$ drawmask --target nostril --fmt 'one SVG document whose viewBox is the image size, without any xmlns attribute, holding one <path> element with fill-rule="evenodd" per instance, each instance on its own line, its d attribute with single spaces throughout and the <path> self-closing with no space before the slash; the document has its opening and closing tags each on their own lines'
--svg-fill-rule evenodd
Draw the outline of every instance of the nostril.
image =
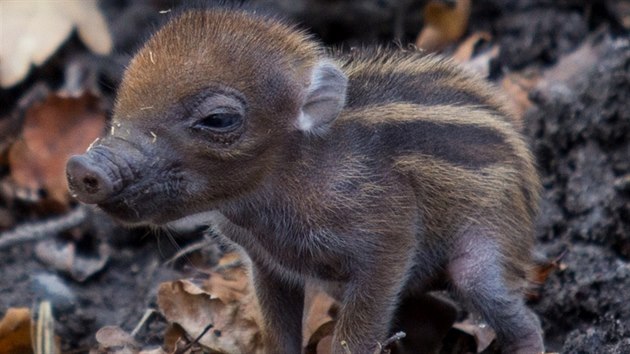
<svg viewBox="0 0 630 354">
<path fill-rule="evenodd" d="M 92 176 L 85 176 L 82 181 L 85 186 L 86 191 L 90 193 L 94 193 L 98 192 L 99 187 L 99 183 L 98 179 Z"/>
</svg>

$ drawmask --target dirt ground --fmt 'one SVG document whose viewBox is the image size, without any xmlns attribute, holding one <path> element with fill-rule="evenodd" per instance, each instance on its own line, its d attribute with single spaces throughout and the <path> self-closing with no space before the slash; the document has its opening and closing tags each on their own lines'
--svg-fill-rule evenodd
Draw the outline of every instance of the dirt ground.
<svg viewBox="0 0 630 354">
<path fill-rule="evenodd" d="M 623 0 L 474 0 L 466 36 L 483 30 L 491 35 L 490 43 L 481 43 L 474 51 L 481 53 L 493 44 L 498 45 L 498 54 L 489 61 L 489 78 L 499 85 L 504 78 L 515 73 L 526 78 L 538 78 L 528 88 L 528 108 L 524 115 L 525 132 L 530 138 L 543 181 L 543 199 L 537 231 L 539 243 L 537 250 L 541 258 L 560 258 L 558 269 L 552 272 L 530 305 L 541 318 L 549 351 L 565 353 L 630 353 L 630 34 L 630 4 Z M 127 230 L 114 225 L 103 214 L 91 213 L 83 223 L 72 230 L 39 242 L 27 242 L 0 249 L 0 315 L 12 307 L 32 307 L 42 298 L 52 299 L 58 324 L 56 328 L 65 351 L 84 352 L 95 345 L 94 332 L 106 325 L 118 325 L 127 330 L 134 328 L 147 308 L 155 307 L 156 286 L 162 281 L 195 275 L 195 264 L 216 262 L 217 250 L 213 248 L 192 257 L 165 263 L 177 250 L 203 238 L 203 230 L 183 230 L 172 239 L 158 232 L 146 229 Z M 408 0 L 262 0 L 253 2 L 265 9 L 283 14 L 309 28 L 327 44 L 349 48 L 359 44 L 406 45 L 414 42 L 423 25 L 422 10 L 425 2 Z M 47 62 L 16 87 L 0 91 L 0 117 L 6 121 L 19 109 L 18 100 L 37 83 L 44 82 L 52 87 L 60 85 L 64 63 L 79 56 L 96 76 L 107 109 L 111 109 L 115 90 L 130 55 L 162 17 L 158 11 L 172 7 L 173 1 L 115 1 L 103 1 L 102 7 L 111 30 L 116 54 L 102 59 L 88 55 L 75 35 Z M 108 260 L 103 268 L 86 277 L 51 269 L 38 255 L 38 248 L 55 248 L 68 239 L 77 244 L 77 256 L 88 264 L 97 263 L 103 249 L 107 249 Z M 27 200 L 9 200 L 4 194 L 0 200 L 0 227 L 6 230 L 53 216 L 34 209 Z M 147 344 L 160 344 L 164 321 L 153 317 L 136 336 Z M 448 56 L 457 48 L 457 43 L 443 50 Z"/>
</svg>

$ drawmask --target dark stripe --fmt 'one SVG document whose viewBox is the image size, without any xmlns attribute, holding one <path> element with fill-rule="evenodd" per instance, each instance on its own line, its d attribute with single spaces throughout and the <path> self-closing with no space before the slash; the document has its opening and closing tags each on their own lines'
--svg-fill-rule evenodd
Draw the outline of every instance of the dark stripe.
<svg viewBox="0 0 630 354">
<path fill-rule="evenodd" d="M 516 159 L 513 150 L 505 140 L 503 135 L 499 132 L 490 128 L 472 125 L 446 124 L 420 120 L 414 121 L 371 124 L 367 122 L 347 121 L 343 123 L 340 130 L 344 136 L 337 137 L 342 141 L 359 144 L 368 147 L 374 156 L 401 156 L 419 154 L 430 156 L 442 161 L 461 167 L 474 170 L 487 167 L 498 162 Z"/>
<path fill-rule="evenodd" d="M 436 70 L 416 74 L 402 73 L 385 73 L 361 72 L 350 77 L 349 82 L 347 107 L 354 108 L 383 103 L 404 102 L 426 105 L 456 105 L 460 106 L 469 105 L 474 105 L 494 109 L 483 96 L 466 92 L 454 87 L 445 86 L 441 81 L 447 77 L 451 77 L 456 74 L 450 71 Z"/>
</svg>

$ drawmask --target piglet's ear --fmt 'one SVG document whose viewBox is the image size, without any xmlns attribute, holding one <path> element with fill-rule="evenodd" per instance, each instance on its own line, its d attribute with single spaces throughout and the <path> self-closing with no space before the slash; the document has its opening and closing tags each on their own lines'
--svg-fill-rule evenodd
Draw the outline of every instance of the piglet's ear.
<svg viewBox="0 0 630 354">
<path fill-rule="evenodd" d="M 344 73 L 333 63 L 326 60 L 322 60 L 316 64 L 312 72 L 310 84 L 306 93 L 306 98 L 299 115 L 296 124 L 299 129 L 305 132 L 311 132 L 315 133 L 323 131 L 339 114 L 343 108 L 345 103 L 348 79 Z"/>
</svg>

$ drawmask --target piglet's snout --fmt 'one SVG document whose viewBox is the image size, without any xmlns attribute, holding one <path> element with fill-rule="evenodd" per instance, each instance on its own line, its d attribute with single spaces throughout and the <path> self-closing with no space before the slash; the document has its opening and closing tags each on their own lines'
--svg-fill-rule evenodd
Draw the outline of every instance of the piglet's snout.
<svg viewBox="0 0 630 354">
<path fill-rule="evenodd" d="M 101 167 L 93 160 L 89 156 L 83 155 L 70 157 L 66 167 L 66 173 L 70 191 L 79 201 L 89 204 L 96 204 L 104 201 L 111 197 L 115 192 L 114 187 L 114 183 L 102 167 Z"/>
</svg>

